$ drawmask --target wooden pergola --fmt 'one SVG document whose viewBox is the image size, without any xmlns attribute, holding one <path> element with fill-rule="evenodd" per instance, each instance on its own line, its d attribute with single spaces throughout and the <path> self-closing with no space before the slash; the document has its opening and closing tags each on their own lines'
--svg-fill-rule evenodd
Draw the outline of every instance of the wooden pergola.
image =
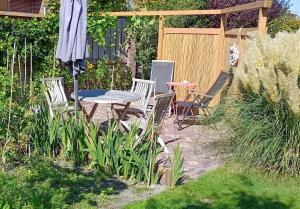
<svg viewBox="0 0 300 209">
<path fill-rule="evenodd" d="M 209 86 L 211 86 L 221 71 L 229 69 L 228 63 L 229 57 L 229 48 L 233 43 L 238 43 L 241 53 L 243 51 L 247 33 L 257 31 L 263 35 L 267 34 L 267 11 L 272 5 L 272 0 L 260 0 L 258 1 L 223 9 L 207 10 L 194 10 L 172 11 L 139 11 L 99 13 L 100 16 L 108 15 L 116 17 L 145 16 L 157 16 L 159 19 L 158 46 L 157 47 L 157 59 L 174 60 L 176 64 L 174 75 L 174 80 L 179 81 L 186 80 L 197 83 L 199 91 L 206 91 Z M 199 16 L 202 15 L 219 15 L 221 24 L 219 28 L 169 28 L 165 27 L 165 17 L 170 16 Z M 230 13 L 240 12 L 248 10 L 259 10 L 258 17 L 258 25 L 254 28 L 243 28 L 227 29 L 227 18 Z M 0 11 L 0 16 L 8 16 L 20 18 L 27 18 L 32 17 L 39 18 L 43 18 L 43 14 L 34 14 Z M 183 95 L 185 91 L 179 91 Z"/>
</svg>

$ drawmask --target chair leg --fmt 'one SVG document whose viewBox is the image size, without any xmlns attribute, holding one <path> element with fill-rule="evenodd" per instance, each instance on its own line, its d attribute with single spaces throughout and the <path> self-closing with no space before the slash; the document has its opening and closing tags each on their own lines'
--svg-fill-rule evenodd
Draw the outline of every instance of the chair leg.
<svg viewBox="0 0 300 209">
<path fill-rule="evenodd" d="M 206 108 L 202 107 L 201 109 L 203 112 L 206 118 L 207 120 L 209 116 L 209 114 L 210 113 L 206 112 Z"/>
<path fill-rule="evenodd" d="M 128 130 L 130 130 L 130 128 L 128 124 L 129 123 L 125 123 L 127 122 L 121 120 L 120 123 Z"/>
<path fill-rule="evenodd" d="M 203 108 L 201 108 L 206 118 L 207 120 L 211 114 L 210 113 L 207 108 L 201 107 Z M 215 123 L 213 123 L 213 127 L 211 127 L 217 130 L 218 129 Z"/>
<path fill-rule="evenodd" d="M 183 127 L 182 126 L 184 121 L 188 115 L 188 113 L 194 108 L 192 107 L 188 107 L 186 111 L 185 112 L 186 107 L 185 106 L 184 111 L 182 115 L 183 116 L 182 120 L 178 120 L 177 122 L 179 127 L 178 129 L 179 131 L 183 129 Z"/>
<path fill-rule="evenodd" d="M 138 143 L 139 145 L 142 139 L 141 136 L 136 135 L 136 140 L 133 146 L 134 150 L 138 145 Z"/>
<path fill-rule="evenodd" d="M 174 121 L 174 124 L 178 123 L 179 119 L 179 115 L 178 110 L 179 106 L 175 105 L 174 112 L 175 110 L 175 115 L 176 117 Z"/>
<path fill-rule="evenodd" d="M 163 147 L 165 153 L 169 154 L 169 152 L 166 146 L 166 145 L 161 137 L 159 136 L 157 140 L 161 147 Z"/>
</svg>

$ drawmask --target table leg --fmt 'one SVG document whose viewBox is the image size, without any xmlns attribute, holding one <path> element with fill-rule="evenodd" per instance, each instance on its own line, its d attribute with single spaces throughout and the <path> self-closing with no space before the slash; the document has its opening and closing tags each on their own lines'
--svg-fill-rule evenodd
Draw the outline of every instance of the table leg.
<svg viewBox="0 0 300 209">
<path fill-rule="evenodd" d="M 173 112 L 174 110 L 174 100 L 173 100 L 169 108 L 168 113 L 168 117 L 170 118 L 172 114 L 172 106 L 173 108 Z M 172 92 L 172 87 L 173 86 L 167 85 L 169 89 L 169 92 Z"/>
<path fill-rule="evenodd" d="M 91 121 L 97 109 L 98 105 L 98 103 L 94 103 L 93 107 L 89 115 L 88 116 L 88 121 Z"/>
<path fill-rule="evenodd" d="M 123 127 L 121 122 L 124 121 L 124 120 L 126 117 L 129 107 L 131 103 L 132 102 L 128 102 L 125 106 L 123 111 L 120 116 L 118 114 L 113 105 L 112 103 L 111 106 L 111 110 L 114 118 L 117 120 L 119 128 L 121 131 L 125 131 Z"/>
<path fill-rule="evenodd" d="M 131 103 L 129 101 L 125 106 L 125 107 L 119 119 L 121 121 L 123 121 L 126 117 L 129 107 Z"/>
</svg>

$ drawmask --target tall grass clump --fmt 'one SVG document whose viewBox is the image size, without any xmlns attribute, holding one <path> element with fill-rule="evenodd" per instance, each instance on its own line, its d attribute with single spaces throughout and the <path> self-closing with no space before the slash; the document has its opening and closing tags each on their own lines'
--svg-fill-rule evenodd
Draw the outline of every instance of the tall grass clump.
<svg viewBox="0 0 300 209">
<path fill-rule="evenodd" d="M 183 180 L 184 174 L 183 162 L 184 160 L 182 156 L 182 148 L 178 147 L 180 146 L 178 145 L 173 149 L 173 153 L 174 153 L 172 160 L 171 158 L 171 182 L 170 187 L 173 188 Z"/>
<path fill-rule="evenodd" d="M 300 175 L 300 90 L 299 86 L 300 66 L 300 31 L 293 33 L 280 33 L 274 38 L 252 34 L 247 42 L 246 50 L 239 66 L 234 72 L 235 80 L 238 84 L 239 90 L 237 97 L 228 99 L 223 106 L 225 110 L 224 117 L 228 123 L 231 129 L 231 134 L 230 147 L 235 155 L 237 157 L 251 166 L 256 166 L 269 171 L 274 171 L 294 175 Z"/>
<path fill-rule="evenodd" d="M 85 143 L 87 147 L 86 150 L 91 159 L 91 165 L 98 169 L 99 171 L 108 175 L 113 175 L 127 179 L 147 182 L 150 185 L 157 182 L 160 176 L 156 163 L 157 156 L 161 150 L 157 144 L 156 137 L 152 137 L 151 130 L 150 128 L 141 138 L 140 143 L 136 144 L 137 138 L 138 128 L 133 127 L 128 133 L 122 133 L 119 129 L 117 123 L 111 123 L 105 131 L 101 130 L 98 126 L 91 124 L 85 127 L 85 134 L 86 132 Z"/>
</svg>

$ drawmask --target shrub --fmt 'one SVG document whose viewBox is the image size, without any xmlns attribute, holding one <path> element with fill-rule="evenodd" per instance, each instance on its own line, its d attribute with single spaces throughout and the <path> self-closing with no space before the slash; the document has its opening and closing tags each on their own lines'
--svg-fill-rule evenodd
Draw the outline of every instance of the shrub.
<svg viewBox="0 0 300 209">
<path fill-rule="evenodd" d="M 191 10 L 204 9 L 206 2 L 205 0 L 184 0 L 186 1 L 178 0 L 165 0 L 161 1 L 157 0 L 135 0 L 136 9 L 142 10 L 144 9 L 157 11 L 155 10 Z M 188 17 L 189 16 L 184 16 L 178 17 L 166 17 L 166 25 L 169 27 L 200 27 L 204 26 L 203 18 L 200 18 L 196 16 L 192 16 Z"/>
<path fill-rule="evenodd" d="M 271 21 L 270 22 L 268 28 L 268 33 L 269 33 L 273 36 L 277 34 L 279 32 L 285 31 L 290 32 L 295 32 L 300 29 L 300 19 L 294 15 L 290 14 L 287 14 L 283 16 L 278 18 Z"/>
<path fill-rule="evenodd" d="M 228 19 L 228 23 L 227 24 L 229 28 L 250 27 L 257 27 L 258 17 L 258 11 L 256 10 L 249 10 L 251 11 L 246 11 L 235 13 L 230 14 Z M 272 6 L 268 11 L 267 13 L 269 20 L 272 20 L 277 18 L 284 14 L 289 8 L 289 0 L 274 0 Z M 230 1 L 226 0 L 208 0 L 207 3 L 207 8 L 210 9 L 221 9 L 243 4 L 254 2 L 257 0 L 234 0 Z M 220 19 L 219 16 L 208 16 L 209 21 L 209 27 L 219 27 L 220 23 Z"/>
<path fill-rule="evenodd" d="M 97 64 L 93 65 L 94 64 L 88 64 L 88 68 L 86 72 L 80 76 L 80 85 L 84 86 L 87 89 L 110 89 L 111 87 L 114 89 L 127 90 L 131 87 L 132 83 L 132 79 L 131 70 L 124 64 L 119 60 L 114 61 L 114 63 L 110 62 L 107 58 L 102 60 L 99 60 Z M 68 84 L 72 86 L 72 83 Z"/>
<path fill-rule="evenodd" d="M 274 39 L 253 34 L 247 43 L 246 50 L 240 65 L 235 71 L 235 80 L 240 86 L 240 94 L 238 99 L 229 99 L 225 104 L 226 114 L 223 114 L 231 128 L 233 136 L 230 141 L 230 146 L 237 157 L 252 166 L 258 166 L 266 170 L 275 170 L 281 173 L 285 173 L 293 175 L 300 175 L 300 169 L 300 91 L 299 87 L 300 63 L 299 59 L 300 51 L 300 31 L 291 34 L 285 33 L 279 33 Z"/>
</svg>

